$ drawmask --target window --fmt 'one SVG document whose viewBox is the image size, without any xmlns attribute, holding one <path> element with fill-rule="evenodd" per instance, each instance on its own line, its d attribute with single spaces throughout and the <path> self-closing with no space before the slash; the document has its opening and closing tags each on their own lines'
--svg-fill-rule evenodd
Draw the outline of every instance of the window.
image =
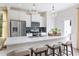
<svg viewBox="0 0 79 59">
<path fill-rule="evenodd" d="M 3 17 L 1 13 L 0 18 L 0 38 L 2 35 L 2 21 Z"/>
</svg>

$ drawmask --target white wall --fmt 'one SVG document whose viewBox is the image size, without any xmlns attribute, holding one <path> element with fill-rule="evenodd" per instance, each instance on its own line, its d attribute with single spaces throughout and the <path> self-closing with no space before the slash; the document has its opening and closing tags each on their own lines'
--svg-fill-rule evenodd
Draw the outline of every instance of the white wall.
<svg viewBox="0 0 79 59">
<path fill-rule="evenodd" d="M 53 27 L 54 27 L 55 23 L 54 19 L 49 11 L 47 14 L 47 33 L 50 32 Z"/>
<path fill-rule="evenodd" d="M 76 8 L 72 7 L 74 8 L 70 8 L 59 12 L 58 11 L 55 23 L 55 25 L 59 26 L 62 30 L 62 36 L 64 33 L 64 21 L 67 20 L 71 20 L 71 37 L 72 43 L 74 48 L 77 48 L 76 45 L 77 47 L 76 42 L 77 44 L 76 39 Z"/>
<path fill-rule="evenodd" d="M 55 26 L 59 27 L 61 30 L 61 35 L 64 35 L 64 17 L 63 19 L 62 15 L 57 15 L 55 19 Z"/>
</svg>

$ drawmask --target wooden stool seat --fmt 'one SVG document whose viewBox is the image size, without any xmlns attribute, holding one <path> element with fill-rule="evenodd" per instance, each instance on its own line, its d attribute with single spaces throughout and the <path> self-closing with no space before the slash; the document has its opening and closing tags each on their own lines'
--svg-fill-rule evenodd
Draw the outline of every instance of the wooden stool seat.
<svg viewBox="0 0 79 59">
<path fill-rule="evenodd" d="M 30 51 L 26 50 L 27 51 L 15 51 L 15 54 L 13 55 L 18 56 L 29 56 L 30 55 Z"/>
<path fill-rule="evenodd" d="M 47 50 L 47 47 L 39 47 L 41 48 L 39 48 L 34 49 L 33 47 L 34 52 L 37 52 L 35 53 L 40 52 Z"/>
<path fill-rule="evenodd" d="M 59 56 L 60 55 L 61 57 L 61 46 L 56 44 L 57 45 L 54 44 L 52 45 L 47 45 L 45 46 L 49 46 L 47 47 L 53 51 L 52 55 L 53 54 L 54 57 L 55 55 L 55 54 Z M 58 51 L 59 49 L 58 54 L 54 51 L 58 49 Z M 50 54 L 49 53 L 49 55 L 50 55 Z"/>
<path fill-rule="evenodd" d="M 45 53 L 45 57 L 46 55 L 47 57 L 48 49 L 47 47 L 41 47 L 37 48 L 31 48 L 31 51 L 32 57 L 34 52 L 35 56 L 39 55 L 42 56 L 42 53 Z"/>
<path fill-rule="evenodd" d="M 7 55 L 10 56 L 30 56 L 31 52 L 29 50 L 21 51 L 15 50 L 17 51 L 12 51 Z"/>
<path fill-rule="evenodd" d="M 67 42 L 61 44 L 64 45 L 71 45 L 72 44 L 71 41 L 67 41 Z"/>
</svg>

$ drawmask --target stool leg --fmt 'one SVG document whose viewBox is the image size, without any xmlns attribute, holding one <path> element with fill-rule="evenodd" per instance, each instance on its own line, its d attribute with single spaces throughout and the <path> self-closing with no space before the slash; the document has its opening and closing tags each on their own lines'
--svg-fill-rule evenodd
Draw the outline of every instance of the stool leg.
<svg viewBox="0 0 79 59">
<path fill-rule="evenodd" d="M 40 55 L 41 57 L 41 52 Z"/>
<path fill-rule="evenodd" d="M 33 56 L 33 50 L 31 48 L 31 56 Z"/>
<path fill-rule="evenodd" d="M 66 52 L 65 49 L 65 45 L 64 48 L 64 54 Z"/>
<path fill-rule="evenodd" d="M 45 51 L 45 56 L 49 55 L 48 54 L 47 55 L 48 51 Z"/>
<path fill-rule="evenodd" d="M 61 47 L 59 47 L 59 52 L 60 56 L 62 56 L 61 51 Z"/>
<path fill-rule="evenodd" d="M 71 51 L 73 57 L 73 48 L 71 43 Z"/>
<path fill-rule="evenodd" d="M 53 57 L 55 55 L 55 51 L 53 47 L 52 51 L 53 49 Z"/>
<path fill-rule="evenodd" d="M 68 46 L 66 44 L 66 54 L 68 57 Z"/>
<path fill-rule="evenodd" d="M 37 56 L 37 53 L 35 53 L 35 56 Z"/>
</svg>

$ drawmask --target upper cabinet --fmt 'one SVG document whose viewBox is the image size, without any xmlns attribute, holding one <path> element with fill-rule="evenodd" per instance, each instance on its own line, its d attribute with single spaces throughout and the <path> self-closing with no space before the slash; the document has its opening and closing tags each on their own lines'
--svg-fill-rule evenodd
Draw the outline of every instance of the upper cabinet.
<svg viewBox="0 0 79 59">
<path fill-rule="evenodd" d="M 40 27 L 46 27 L 46 23 L 45 14 L 44 16 L 41 12 L 40 14 L 38 13 L 36 14 L 32 14 L 31 17 L 31 22 L 39 22 L 40 23 Z"/>
</svg>

